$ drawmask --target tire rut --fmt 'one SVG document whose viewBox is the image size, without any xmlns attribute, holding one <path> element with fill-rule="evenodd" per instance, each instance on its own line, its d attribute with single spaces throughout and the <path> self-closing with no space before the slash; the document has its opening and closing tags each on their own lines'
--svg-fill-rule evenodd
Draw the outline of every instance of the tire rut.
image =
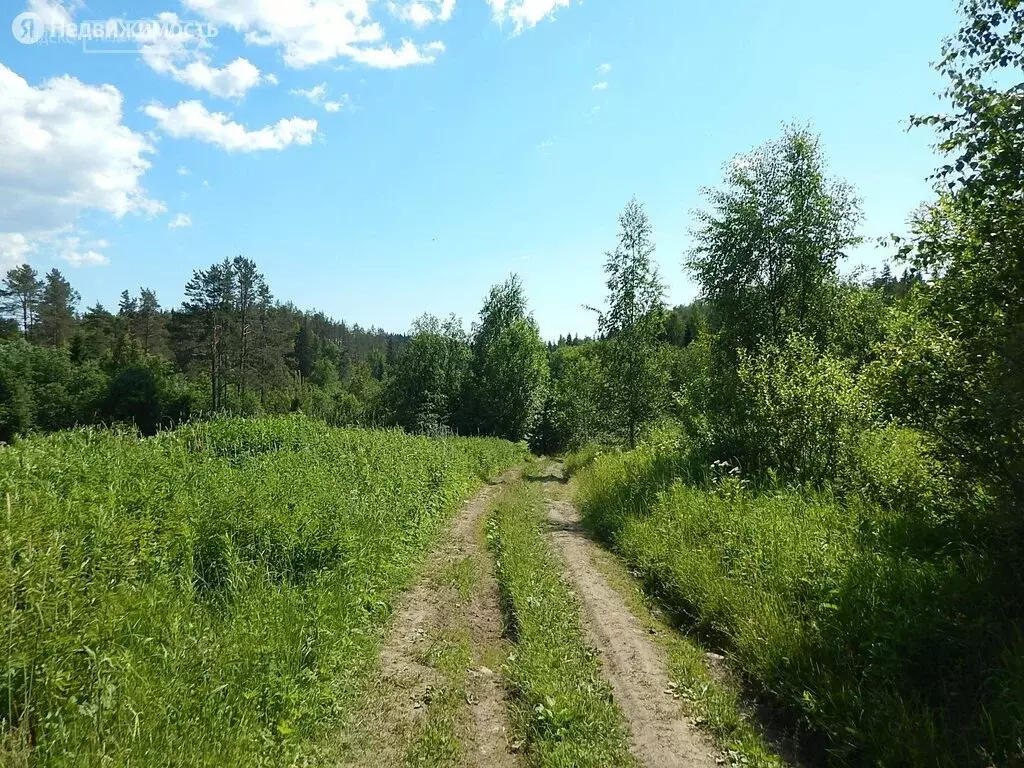
<svg viewBox="0 0 1024 768">
<path fill-rule="evenodd" d="M 716 765 L 716 749 L 711 740 L 688 721 L 679 703 L 671 696 L 667 657 L 663 649 L 655 643 L 622 598 L 594 565 L 592 557 L 597 545 L 583 534 L 579 513 L 571 502 L 553 498 L 560 481 L 555 479 L 544 483 L 550 539 L 565 563 L 567 577 L 583 607 L 583 623 L 588 642 L 597 649 L 602 661 L 604 674 L 612 687 L 614 697 L 625 716 L 631 733 L 631 751 L 641 764 L 655 768 L 683 767 L 710 768 Z M 548 474 L 561 478 L 561 465 L 555 465 Z"/>
<path fill-rule="evenodd" d="M 480 768 L 511 768 L 518 763 L 508 746 L 504 685 L 498 669 L 504 651 L 498 592 L 484 541 L 483 521 L 500 486 L 519 473 L 519 469 L 506 472 L 499 480 L 484 487 L 466 503 L 443 534 L 435 551 L 430 555 L 419 583 L 405 594 L 394 614 L 391 630 L 380 651 L 379 671 L 370 690 L 374 695 L 357 718 L 358 725 L 348 737 L 342 765 L 363 766 L 394 766 L 406 763 L 408 751 L 426 723 L 432 692 L 444 683 L 444 677 L 429 661 L 434 644 L 447 632 L 456 631 L 468 635 L 473 664 L 466 673 L 464 710 L 460 714 L 459 738 L 462 745 L 460 764 Z M 443 574 L 461 566 L 469 567 L 473 586 L 469 594 L 444 581 Z"/>
</svg>

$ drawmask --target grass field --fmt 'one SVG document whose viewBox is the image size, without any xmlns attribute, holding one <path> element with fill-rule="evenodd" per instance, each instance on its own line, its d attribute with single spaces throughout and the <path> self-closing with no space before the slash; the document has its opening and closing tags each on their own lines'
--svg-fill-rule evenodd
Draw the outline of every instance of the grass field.
<svg viewBox="0 0 1024 768">
<path fill-rule="evenodd" d="M 612 545 L 641 578 L 649 594 L 668 607 L 685 629 L 712 646 L 724 650 L 734 666 L 781 710 L 809 726 L 833 765 L 1008 766 L 1024 759 L 1024 638 L 1000 605 L 1000 593 L 992 587 L 1001 567 L 953 531 L 947 517 L 912 516 L 857 495 L 840 499 L 830 494 L 749 488 L 733 475 L 704 469 L 696 473 L 683 445 L 648 445 L 632 452 L 600 456 L 578 474 L 578 501 L 590 527 Z"/>
<path fill-rule="evenodd" d="M 485 438 L 434 440 L 389 432 L 331 429 L 302 417 L 211 422 L 146 439 L 99 430 L 77 431 L 26 441 L 0 451 L 3 532 L 0 589 L 4 597 L 0 715 L 10 736 L 0 748 L 0 763 L 46 765 L 294 765 L 325 724 L 342 724 L 359 683 L 371 665 L 396 592 L 404 586 L 450 513 L 488 476 L 525 458 L 521 447 Z"/>
</svg>

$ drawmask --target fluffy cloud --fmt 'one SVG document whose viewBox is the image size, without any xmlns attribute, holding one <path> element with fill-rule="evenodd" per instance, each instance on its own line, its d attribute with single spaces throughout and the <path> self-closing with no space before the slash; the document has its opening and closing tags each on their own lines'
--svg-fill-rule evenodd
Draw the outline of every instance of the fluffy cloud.
<svg viewBox="0 0 1024 768">
<path fill-rule="evenodd" d="M 310 145 L 318 127 L 317 121 L 297 118 L 283 119 L 274 124 L 253 131 L 230 119 L 228 114 L 218 112 L 210 113 L 199 100 L 183 101 L 171 109 L 157 102 L 152 103 L 143 108 L 146 114 L 156 120 L 163 132 L 175 138 L 191 138 L 212 144 L 228 151 L 250 152 L 264 150 L 280 150 L 292 144 Z"/>
<path fill-rule="evenodd" d="M 0 269 L 5 270 L 27 261 L 29 255 L 38 250 L 38 241 L 29 240 L 25 233 L 15 232 L 5 233 L 0 231 Z"/>
<path fill-rule="evenodd" d="M 37 14 L 42 20 L 44 26 L 50 29 L 60 29 L 73 22 L 73 13 L 83 4 L 74 0 L 68 3 L 63 3 L 58 0 L 29 0 L 26 10 Z"/>
<path fill-rule="evenodd" d="M 445 45 L 439 41 L 429 43 L 421 49 L 407 39 L 402 41 L 401 48 L 395 49 L 387 45 L 376 48 L 367 48 L 355 49 L 349 53 L 354 61 L 374 68 L 385 69 L 395 69 L 413 65 L 433 63 L 436 59 L 436 54 L 444 53 Z"/>
<path fill-rule="evenodd" d="M 294 89 L 290 91 L 291 94 L 300 96 L 315 104 L 321 104 L 325 99 L 327 92 L 327 87 L 326 83 L 321 83 L 310 89 Z"/>
<path fill-rule="evenodd" d="M 593 90 L 598 91 L 606 90 L 608 87 L 608 82 L 602 81 L 593 85 L 592 88 Z"/>
<path fill-rule="evenodd" d="M 109 244 L 104 241 L 97 241 L 88 244 L 82 245 L 79 237 L 67 237 L 62 240 L 59 246 L 60 257 L 74 267 L 93 266 L 101 266 L 109 263 L 109 259 L 97 249 L 106 248 Z"/>
<path fill-rule="evenodd" d="M 186 228 L 192 226 L 192 221 L 190 215 L 185 213 L 178 213 L 168 224 L 168 228 L 173 229 Z"/>
<path fill-rule="evenodd" d="M 323 107 L 327 112 L 334 113 L 338 112 L 351 102 L 347 94 L 343 94 L 339 99 L 332 100 L 327 98 L 328 92 L 328 88 L 326 83 L 321 83 L 309 89 L 292 89 L 290 93 L 304 98 L 314 104 Z"/>
<path fill-rule="evenodd" d="M 418 28 L 434 22 L 447 22 L 452 16 L 455 6 L 455 0 L 415 0 L 411 2 L 401 3 L 392 1 L 388 3 L 388 10 L 393 16 Z"/>
<path fill-rule="evenodd" d="M 262 83 L 276 84 L 277 78 L 272 75 L 263 75 L 258 68 L 245 58 L 240 57 L 221 68 L 211 66 L 209 57 L 203 52 L 210 47 L 208 42 L 193 32 L 182 30 L 179 34 L 163 35 L 154 28 L 151 38 L 140 43 L 140 51 L 143 61 L 156 72 L 169 75 L 179 82 L 222 98 L 241 98 L 252 88 Z M 167 24 L 177 24 L 179 20 L 177 14 L 166 12 L 158 15 L 158 20 Z"/>
<path fill-rule="evenodd" d="M 600 74 L 608 74 L 612 69 L 612 65 L 608 63 L 601 63 L 597 68 L 597 72 Z"/>
<path fill-rule="evenodd" d="M 292 0 L 288 3 L 244 0 L 183 0 L 184 6 L 214 23 L 226 25 L 244 34 L 249 44 L 281 47 L 286 65 L 295 68 L 303 68 L 340 58 L 347 58 L 371 67 L 392 68 L 432 62 L 434 58 L 427 49 L 420 51 L 412 42 L 404 42 L 397 51 L 386 43 L 381 25 L 372 19 L 370 8 L 372 0 Z M 439 13 L 445 11 L 443 1 Z"/>
<path fill-rule="evenodd" d="M 239 57 L 222 68 L 214 68 L 204 61 L 192 61 L 181 70 L 173 70 L 172 74 L 178 81 L 222 98 L 240 98 L 250 89 L 260 83 L 262 79 L 258 68 L 246 59 Z"/>
<path fill-rule="evenodd" d="M 72 230 L 80 213 L 94 209 L 120 218 L 131 213 L 154 214 L 165 210 L 164 204 L 149 197 L 141 182 L 150 165 L 147 155 L 154 151 L 149 139 L 123 125 L 123 95 L 112 85 L 90 86 L 71 76 L 54 77 L 35 87 L 9 68 L 0 63 L 0 142 L 3 158 L 0 162 L 0 261 L 22 260 L 41 246 L 53 246 L 55 235 Z"/>
<path fill-rule="evenodd" d="M 491 8 L 494 19 L 499 23 L 509 21 L 514 24 L 516 34 L 520 33 L 525 29 L 532 28 L 545 18 L 549 16 L 553 17 L 557 8 L 569 6 L 571 0 L 487 0 Z"/>
</svg>

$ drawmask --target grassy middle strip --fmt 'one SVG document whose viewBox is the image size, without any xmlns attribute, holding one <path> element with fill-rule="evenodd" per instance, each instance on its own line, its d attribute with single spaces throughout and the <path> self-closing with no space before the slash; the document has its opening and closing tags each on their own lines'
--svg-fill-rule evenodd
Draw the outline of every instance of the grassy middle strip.
<svg viewBox="0 0 1024 768">
<path fill-rule="evenodd" d="M 513 695 L 513 727 L 532 764 L 543 766 L 627 766 L 635 764 L 628 750 L 628 737 L 621 713 L 612 700 L 610 688 L 602 678 L 596 652 L 585 643 L 578 605 L 567 585 L 561 580 L 562 565 L 550 551 L 541 531 L 543 502 L 539 489 L 521 481 L 508 487 L 498 498 L 488 525 L 488 541 L 495 555 L 497 576 L 508 633 L 516 644 L 504 671 Z"/>
</svg>

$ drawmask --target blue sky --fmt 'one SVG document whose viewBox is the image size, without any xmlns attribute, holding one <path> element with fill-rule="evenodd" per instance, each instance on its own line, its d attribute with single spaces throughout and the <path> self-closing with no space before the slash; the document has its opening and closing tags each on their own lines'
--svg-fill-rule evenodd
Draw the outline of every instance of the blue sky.
<svg viewBox="0 0 1024 768">
<path fill-rule="evenodd" d="M 168 0 L 161 2 L 21 0 L 4 5 L 11 18 L 30 10 L 47 22 L 159 17 L 214 23 L 219 33 L 202 45 L 189 35 L 143 43 L 144 53 L 87 54 L 78 43 L 21 44 L 3 22 L 0 39 L 0 265 L 29 261 L 41 270 L 57 265 L 90 303 L 114 304 L 122 288 L 154 287 L 165 306 L 176 305 L 192 270 L 240 253 L 256 260 L 279 298 L 361 324 L 402 331 L 423 311 L 473 319 L 489 286 L 518 271 L 545 336 L 593 332 L 594 318 L 581 307 L 603 300 L 602 253 L 614 243 L 617 214 L 633 194 L 645 203 L 657 236 L 659 261 L 673 304 L 696 294 L 681 265 L 701 186 L 718 184 L 728 159 L 778 135 L 784 122 L 807 122 L 822 135 L 832 172 L 854 184 L 864 202 L 866 237 L 902 231 L 908 213 L 931 195 L 927 177 L 936 164 L 929 132 L 905 130 L 910 113 L 935 111 L 941 83 L 929 64 L 957 23 L 953 0 L 875 0 L 838 4 L 796 0 L 736 0 L 727 4 L 671 0 L 375 0 Z M 877 266 L 886 254 L 865 248 L 856 259 Z"/>
</svg>

